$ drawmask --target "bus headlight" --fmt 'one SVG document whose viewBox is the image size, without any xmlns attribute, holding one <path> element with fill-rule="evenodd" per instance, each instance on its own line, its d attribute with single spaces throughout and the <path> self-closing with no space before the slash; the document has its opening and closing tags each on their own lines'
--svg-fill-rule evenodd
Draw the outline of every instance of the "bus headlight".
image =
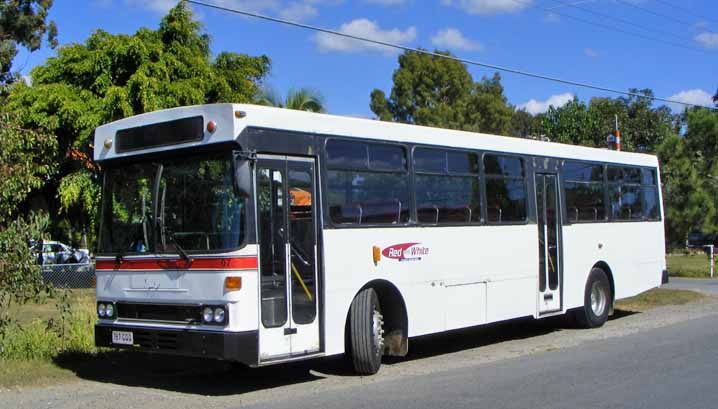
<svg viewBox="0 0 718 409">
<path fill-rule="evenodd" d="M 106 308 L 105 304 L 100 303 L 99 305 L 98 303 L 97 312 L 99 317 L 104 318 L 106 315 Z"/>
<path fill-rule="evenodd" d="M 109 318 L 113 317 L 114 315 L 114 308 L 113 304 L 110 303 L 105 305 L 105 309 L 106 317 Z"/>
<path fill-rule="evenodd" d="M 215 323 L 224 323 L 225 319 L 225 312 L 224 308 L 219 307 L 221 308 L 216 308 L 214 311 L 214 319 Z"/>
<path fill-rule="evenodd" d="M 203 310 L 203 314 L 202 318 L 205 323 L 212 323 L 213 321 L 214 316 L 214 312 L 212 308 L 210 307 L 205 307 Z"/>
</svg>

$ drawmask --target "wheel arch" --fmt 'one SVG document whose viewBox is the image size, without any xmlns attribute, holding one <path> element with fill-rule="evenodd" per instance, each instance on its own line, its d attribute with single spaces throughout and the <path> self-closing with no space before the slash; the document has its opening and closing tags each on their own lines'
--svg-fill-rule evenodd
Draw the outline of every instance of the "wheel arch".
<svg viewBox="0 0 718 409">
<path fill-rule="evenodd" d="M 374 289 L 377 294 L 381 308 L 384 321 L 384 355 L 395 356 L 405 356 L 408 352 L 408 313 L 405 300 L 400 291 L 393 283 L 383 279 L 377 279 L 367 283 L 356 292 L 353 299 L 363 290 L 369 288 Z M 345 324 L 345 340 L 349 340 L 350 317 L 348 312 Z"/>
</svg>

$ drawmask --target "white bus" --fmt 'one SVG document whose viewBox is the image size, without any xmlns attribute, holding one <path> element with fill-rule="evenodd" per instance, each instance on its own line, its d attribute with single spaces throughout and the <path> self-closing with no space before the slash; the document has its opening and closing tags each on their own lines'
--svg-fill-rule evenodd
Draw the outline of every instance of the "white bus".
<svg viewBox="0 0 718 409">
<path fill-rule="evenodd" d="M 96 129 L 94 159 L 102 165 L 104 176 L 97 262 L 97 345 L 229 360 L 255 366 L 347 353 L 359 374 L 378 372 L 383 355 L 404 356 L 413 337 L 521 317 L 542 318 L 571 312 L 584 327 L 602 326 L 616 301 L 659 286 L 665 274 L 665 245 L 658 162 L 656 156 L 240 104 L 218 104 L 162 110 L 117 121 Z"/>
</svg>

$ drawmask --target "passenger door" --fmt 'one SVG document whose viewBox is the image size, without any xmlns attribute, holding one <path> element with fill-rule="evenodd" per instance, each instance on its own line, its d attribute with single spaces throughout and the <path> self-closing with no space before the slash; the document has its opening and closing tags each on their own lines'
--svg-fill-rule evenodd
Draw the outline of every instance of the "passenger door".
<svg viewBox="0 0 718 409">
<path fill-rule="evenodd" d="M 256 191 L 260 269 L 260 362 L 310 354 L 320 351 L 318 271 L 317 255 L 318 205 L 315 187 L 315 164 L 313 159 L 278 156 L 259 156 L 256 168 Z"/>
<path fill-rule="evenodd" d="M 536 204 L 538 233 L 539 272 L 538 289 L 538 312 L 543 314 L 562 310 L 562 276 L 563 270 L 561 244 L 562 231 L 561 222 L 562 213 L 558 180 L 558 175 L 554 173 L 535 173 L 535 180 Z"/>
</svg>

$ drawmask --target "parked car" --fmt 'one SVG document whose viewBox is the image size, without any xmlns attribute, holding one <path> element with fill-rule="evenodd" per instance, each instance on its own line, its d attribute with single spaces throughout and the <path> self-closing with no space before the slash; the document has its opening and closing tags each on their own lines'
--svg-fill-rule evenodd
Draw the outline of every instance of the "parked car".
<svg viewBox="0 0 718 409">
<path fill-rule="evenodd" d="M 42 265 L 53 264 L 64 264 L 89 263 L 89 251 L 84 249 L 75 249 L 65 244 L 55 241 L 44 241 L 42 244 Z"/>
<path fill-rule="evenodd" d="M 701 247 L 711 245 L 715 245 L 717 239 L 716 235 L 703 233 L 704 232 L 695 231 L 688 234 L 686 242 L 686 247 Z"/>
</svg>

